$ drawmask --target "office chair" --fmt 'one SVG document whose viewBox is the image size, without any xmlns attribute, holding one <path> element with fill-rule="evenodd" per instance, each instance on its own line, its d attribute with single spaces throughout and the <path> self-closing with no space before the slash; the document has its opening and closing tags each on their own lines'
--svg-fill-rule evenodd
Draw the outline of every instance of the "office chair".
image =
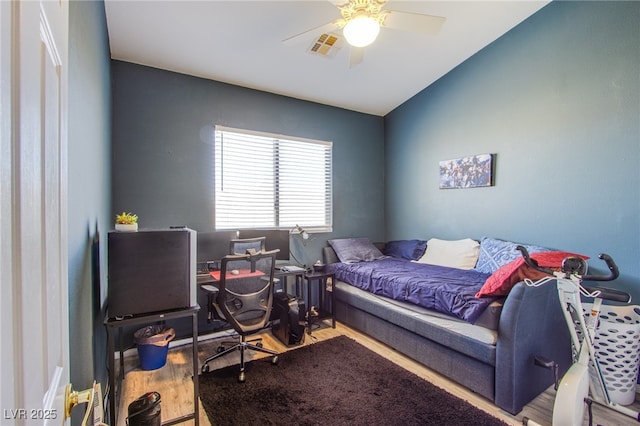
<svg viewBox="0 0 640 426">
<path fill-rule="evenodd" d="M 239 382 L 245 382 L 245 363 L 244 358 L 245 350 L 253 350 L 273 355 L 272 364 L 278 364 L 278 352 L 263 347 L 261 339 L 248 341 L 246 337 L 263 330 L 269 321 L 273 302 L 274 268 L 277 249 L 269 252 L 261 252 L 239 255 L 228 255 L 221 259 L 221 267 L 217 278 L 216 286 L 218 291 L 214 301 L 216 308 L 239 335 L 239 340 L 235 342 L 229 347 L 224 344 L 217 348 L 217 353 L 206 359 L 201 369 L 203 373 L 209 372 L 209 362 L 237 350 L 240 350 L 240 365 Z"/>
<path fill-rule="evenodd" d="M 266 237 L 262 236 L 263 237 L 246 238 L 230 239 L 229 254 L 245 254 L 249 252 L 253 253 L 256 252 L 264 252 L 266 249 Z"/>
<path fill-rule="evenodd" d="M 227 253 L 233 255 L 261 252 L 266 251 L 266 236 L 259 236 L 261 237 L 239 238 L 226 238 L 229 242 Z M 225 320 L 220 310 L 215 303 L 215 299 L 217 295 L 217 287 L 210 285 L 204 285 L 200 288 L 207 293 L 208 299 L 208 307 L 207 322 L 211 323 L 216 320 Z M 217 258 L 215 265 L 215 269 L 220 269 L 220 258 Z M 276 284 L 280 281 L 276 278 L 275 280 Z M 217 234 L 225 235 L 221 232 L 217 232 Z M 231 231 L 235 234 L 238 231 Z M 215 262 L 207 262 L 211 263 Z"/>
</svg>

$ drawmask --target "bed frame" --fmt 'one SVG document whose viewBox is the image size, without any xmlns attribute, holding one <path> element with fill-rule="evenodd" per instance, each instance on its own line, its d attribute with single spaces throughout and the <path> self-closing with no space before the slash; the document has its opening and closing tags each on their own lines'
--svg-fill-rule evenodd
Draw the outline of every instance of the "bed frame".
<svg viewBox="0 0 640 426">
<path fill-rule="evenodd" d="M 522 281 L 512 289 L 504 303 L 499 322 L 497 344 L 490 345 L 426 321 L 411 311 L 338 280 L 334 285 L 337 320 L 382 342 L 452 380 L 487 398 L 500 408 L 515 416 L 524 406 L 554 383 L 552 373 L 534 365 L 534 356 L 539 355 L 558 361 L 560 374 L 564 373 L 570 364 L 571 359 L 569 334 L 561 311 L 555 286 L 527 287 Z M 325 247 L 323 252 L 326 264 L 337 262 L 337 258 L 331 247 Z"/>
</svg>

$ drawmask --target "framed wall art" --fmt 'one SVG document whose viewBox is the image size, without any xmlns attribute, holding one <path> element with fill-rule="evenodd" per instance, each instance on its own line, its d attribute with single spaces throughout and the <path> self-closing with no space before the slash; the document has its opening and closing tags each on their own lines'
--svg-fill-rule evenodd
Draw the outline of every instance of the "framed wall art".
<svg viewBox="0 0 640 426">
<path fill-rule="evenodd" d="M 495 154 L 482 154 L 450 160 L 439 161 L 439 185 L 440 189 L 472 188 L 494 186 L 494 178 Z"/>
</svg>

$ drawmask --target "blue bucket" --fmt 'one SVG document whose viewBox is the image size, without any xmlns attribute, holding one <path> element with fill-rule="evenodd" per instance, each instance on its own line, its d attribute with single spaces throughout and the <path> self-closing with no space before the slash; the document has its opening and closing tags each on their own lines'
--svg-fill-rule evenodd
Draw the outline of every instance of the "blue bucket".
<svg viewBox="0 0 640 426">
<path fill-rule="evenodd" d="M 134 337 L 137 347 L 140 362 L 142 370 L 154 370 L 163 367 L 166 363 L 167 355 L 170 341 L 175 337 L 175 333 L 172 328 L 166 329 L 162 326 L 149 326 L 135 332 Z"/>
</svg>

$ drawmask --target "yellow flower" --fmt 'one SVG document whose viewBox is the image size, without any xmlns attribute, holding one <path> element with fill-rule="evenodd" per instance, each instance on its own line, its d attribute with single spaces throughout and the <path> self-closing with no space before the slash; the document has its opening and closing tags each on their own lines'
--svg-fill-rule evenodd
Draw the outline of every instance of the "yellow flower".
<svg viewBox="0 0 640 426">
<path fill-rule="evenodd" d="M 123 212 L 124 213 L 116 215 L 116 223 L 119 224 L 133 224 L 137 223 L 138 217 L 136 214 Z"/>
</svg>

